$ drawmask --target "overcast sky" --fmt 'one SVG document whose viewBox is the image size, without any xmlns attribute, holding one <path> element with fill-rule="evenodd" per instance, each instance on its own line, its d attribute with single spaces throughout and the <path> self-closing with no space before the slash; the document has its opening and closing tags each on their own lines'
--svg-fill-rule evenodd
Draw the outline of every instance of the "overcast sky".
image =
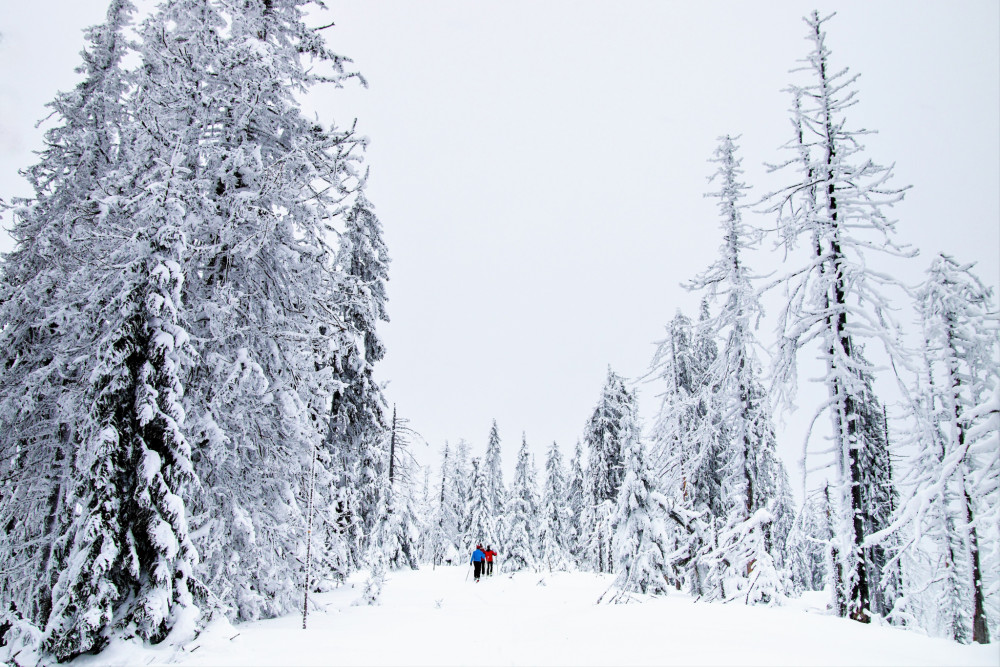
<svg viewBox="0 0 1000 667">
<path fill-rule="evenodd" d="M 753 198 L 780 186 L 789 176 L 768 175 L 761 163 L 782 160 L 780 146 L 790 138 L 789 95 L 780 91 L 796 77 L 788 72 L 808 52 L 802 2 L 531 1 L 481 2 L 336 2 L 315 23 L 337 22 L 324 33 L 333 49 L 352 58 L 371 86 L 316 93 L 306 103 L 323 121 L 345 126 L 357 118 L 359 131 L 369 137 L 370 198 L 376 205 L 391 253 L 390 322 L 383 330 L 389 354 L 379 369 L 390 399 L 430 443 L 420 458 L 436 461 L 441 443 L 465 437 L 482 452 L 493 417 L 499 424 L 509 471 L 523 430 L 539 455 L 555 439 L 568 456 L 597 400 L 608 366 L 630 379 L 645 373 L 664 326 L 679 308 L 695 316 L 697 298 L 678 287 L 713 261 L 720 238 L 714 201 L 703 198 L 712 169 L 708 162 L 721 134 L 738 134 Z M 955 2 L 833 2 L 839 14 L 827 25 L 834 66 L 860 73 L 859 103 L 848 115 L 850 127 L 879 130 L 865 142 L 872 160 L 895 164 L 895 184 L 913 186 L 891 215 L 899 220 L 898 238 L 922 251 L 909 265 L 887 267 L 913 283 L 939 250 L 978 264 L 979 276 L 995 287 L 1000 279 L 1000 4 L 993 0 Z M 74 86 L 84 27 L 103 20 L 104 0 L 0 1 L 0 198 L 30 194 L 16 172 L 32 163 L 42 132 L 33 127 L 56 92 Z M 803 424 L 811 412 L 814 389 L 782 428 L 781 451 L 795 479 Z M 660 386 L 639 384 L 643 418 L 651 419 Z M 753 267 L 763 273 L 779 269 L 781 255 L 766 252 Z M 765 321 L 758 335 L 765 345 L 774 339 L 773 322 Z M 747 214 L 764 227 L 772 222 L 765 216 Z M 0 232 L 0 249 L 10 249 L 10 239 Z"/>
</svg>

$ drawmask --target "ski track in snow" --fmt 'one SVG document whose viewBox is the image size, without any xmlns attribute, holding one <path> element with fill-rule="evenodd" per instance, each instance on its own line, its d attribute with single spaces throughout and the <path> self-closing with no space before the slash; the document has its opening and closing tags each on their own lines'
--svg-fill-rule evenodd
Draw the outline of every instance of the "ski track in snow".
<svg viewBox="0 0 1000 667">
<path fill-rule="evenodd" d="M 461 566 L 425 568 L 418 571 L 391 572 L 388 577 L 379 607 L 351 606 L 362 590 L 363 574 L 330 593 L 313 595 L 308 630 L 301 629 L 301 614 L 234 626 L 216 620 L 194 641 L 181 648 L 168 642 L 149 648 L 134 642 L 116 642 L 98 656 L 78 658 L 71 665 L 141 665 L 154 664 L 213 665 L 755 665 L 998 665 L 1000 657 L 997 644 L 970 647 L 892 627 L 864 625 L 820 613 L 823 594 L 811 594 L 784 607 L 748 607 L 742 604 L 700 603 L 679 592 L 640 603 L 617 605 L 594 605 L 613 578 L 587 573 L 541 573 L 497 574 L 476 584 Z"/>
</svg>

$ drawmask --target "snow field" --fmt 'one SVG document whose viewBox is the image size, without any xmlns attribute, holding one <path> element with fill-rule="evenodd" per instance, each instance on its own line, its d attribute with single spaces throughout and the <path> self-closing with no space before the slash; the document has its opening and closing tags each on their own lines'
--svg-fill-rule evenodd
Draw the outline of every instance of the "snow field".
<svg viewBox="0 0 1000 667">
<path fill-rule="evenodd" d="M 997 644 L 966 646 L 892 627 L 867 626 L 821 613 L 823 594 L 814 594 L 784 607 L 749 607 L 735 602 L 730 604 L 696 602 L 682 592 L 627 605 L 594 605 L 596 600 L 612 581 L 611 576 L 586 573 L 519 573 L 512 576 L 499 573 L 476 584 L 461 565 L 389 573 L 380 607 L 351 606 L 363 588 L 363 575 L 332 592 L 311 596 L 315 603 L 306 632 L 301 629 L 301 615 L 232 626 L 224 621 L 214 621 L 196 640 L 184 646 L 142 647 L 136 643 L 118 642 L 98 656 L 76 659 L 73 666 L 166 664 L 197 665 L 887 665 L 998 665 L 1000 657 Z"/>
</svg>

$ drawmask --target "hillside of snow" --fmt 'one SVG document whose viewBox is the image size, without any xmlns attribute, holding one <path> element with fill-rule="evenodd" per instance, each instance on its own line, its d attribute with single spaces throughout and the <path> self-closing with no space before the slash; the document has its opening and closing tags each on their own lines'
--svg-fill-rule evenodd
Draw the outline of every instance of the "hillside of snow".
<svg viewBox="0 0 1000 667">
<path fill-rule="evenodd" d="M 497 574 L 476 584 L 465 567 L 453 566 L 390 573 L 379 607 L 353 606 L 365 579 L 361 574 L 333 592 L 316 595 L 306 631 L 299 615 L 233 626 L 223 620 L 214 621 L 194 640 L 182 645 L 168 641 L 151 648 L 132 642 L 116 642 L 99 655 L 81 657 L 70 663 L 75 667 L 100 665 L 478 665 L 998 665 L 1000 649 L 997 644 L 967 646 L 893 627 L 860 624 L 823 613 L 824 595 L 815 593 L 782 607 L 748 607 L 742 604 L 701 603 L 682 593 L 622 605 L 594 604 L 612 581 L 612 576 L 587 573 L 542 573 Z"/>
</svg>

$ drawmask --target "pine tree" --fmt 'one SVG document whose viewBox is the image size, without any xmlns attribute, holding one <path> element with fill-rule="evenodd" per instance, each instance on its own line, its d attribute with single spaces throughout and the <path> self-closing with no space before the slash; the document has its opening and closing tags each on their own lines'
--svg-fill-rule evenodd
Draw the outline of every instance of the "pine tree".
<svg viewBox="0 0 1000 667">
<path fill-rule="evenodd" d="M 626 388 L 623 380 L 609 368 L 601 396 L 587 424 L 584 437 L 590 456 L 588 469 L 591 484 L 589 492 L 592 511 L 592 530 L 589 545 L 593 567 L 599 572 L 611 572 L 613 567 L 611 548 L 613 512 L 624 474 L 624 448 L 629 444 L 626 439 L 635 435 L 630 429 L 635 412 L 635 396 Z"/>
<path fill-rule="evenodd" d="M 128 1 L 110 2 L 105 23 L 87 30 L 88 47 L 82 52 L 82 81 L 72 92 L 60 93 L 50 105 L 58 125 L 47 131 L 40 162 L 24 172 L 35 192 L 32 200 L 17 200 L 12 235 L 16 245 L 0 266 L 0 481 L 0 560 L 7 564 L 0 586 L 0 615 L 12 614 L 21 627 L 45 628 L 53 607 L 52 588 L 65 564 L 65 558 L 81 520 L 73 514 L 74 460 L 81 412 L 85 411 L 83 397 L 84 372 L 77 360 L 86 336 L 80 313 L 86 302 L 67 287 L 71 281 L 80 286 L 79 273 L 103 258 L 105 248 L 94 242 L 93 230 L 101 224 L 103 203 L 112 192 L 123 143 L 122 131 L 128 124 L 124 98 L 130 86 L 121 65 L 128 46 L 123 33 L 135 8 Z M 8 635 L 8 643 L 20 640 Z"/>
<path fill-rule="evenodd" d="M 537 557 L 536 552 L 538 537 L 536 529 L 539 510 L 531 467 L 531 461 L 525 435 L 523 438 L 506 507 L 507 513 L 505 539 L 503 545 L 504 553 L 503 568 L 507 573 L 528 569 L 537 569 Z M 484 543 L 492 543 L 488 538 Z"/>
<path fill-rule="evenodd" d="M 712 388 L 706 381 L 707 362 L 715 358 L 706 355 L 712 348 L 705 339 L 710 333 L 705 310 L 698 328 L 679 310 L 668 327 L 666 339 L 659 341 L 651 364 L 650 375 L 659 379 L 665 386 L 661 405 L 651 432 L 654 452 L 653 459 L 661 489 L 672 502 L 671 517 L 675 542 L 671 556 L 675 569 L 687 569 L 686 578 L 692 595 L 705 595 L 706 556 L 714 547 L 715 525 L 724 512 L 721 491 L 722 466 L 717 461 L 720 437 L 717 413 L 711 409 L 714 400 Z"/>
<path fill-rule="evenodd" d="M 471 553 L 476 544 L 499 544 L 498 536 L 497 519 L 492 511 L 485 471 L 478 458 L 473 458 L 471 480 L 469 489 L 467 519 L 465 521 L 465 531 L 462 538 L 460 553 Z"/>
<path fill-rule="evenodd" d="M 452 559 L 458 548 L 459 521 L 458 506 L 454 497 L 455 489 L 455 468 L 454 463 L 450 456 L 450 449 L 447 441 L 443 447 L 440 471 L 440 479 L 434 504 L 430 539 L 432 546 L 431 562 L 435 566 L 444 564 L 445 560 Z"/>
<path fill-rule="evenodd" d="M 988 568 L 983 568 L 983 555 L 987 542 L 996 540 L 997 479 L 1000 468 L 997 457 L 998 428 L 995 399 L 1000 371 L 997 316 L 992 294 L 972 272 L 971 267 L 942 254 L 935 259 L 915 297 L 923 332 L 922 367 L 916 392 L 911 396 L 912 442 L 917 451 L 913 461 L 914 479 L 905 500 L 901 501 L 894 524 L 912 526 L 913 537 L 900 549 L 912 552 L 926 547 L 917 537 L 927 534 L 937 554 L 932 563 L 934 577 L 941 580 L 940 593 L 927 602 L 924 614 L 942 615 L 946 632 L 957 641 L 987 643 L 990 629 L 986 611 Z M 882 530 L 890 534 L 893 525 Z"/>
<path fill-rule="evenodd" d="M 584 521 L 588 502 L 588 486 L 583 467 L 583 455 L 581 442 L 577 440 L 570 466 L 567 493 L 568 527 L 567 546 L 576 565 L 581 566 L 585 558 L 586 546 L 586 534 Z"/>
<path fill-rule="evenodd" d="M 568 501 L 568 489 L 560 451 L 556 442 L 553 442 L 546 456 L 546 477 L 541 506 L 541 528 L 539 554 L 539 562 L 550 571 L 567 569 L 573 558 L 571 552 L 572 540 L 575 536 L 572 526 L 572 511 Z"/>
<path fill-rule="evenodd" d="M 391 427 L 388 433 L 388 445 L 385 449 L 388 463 L 382 466 L 387 482 L 379 487 L 376 497 L 385 496 L 386 517 L 379 522 L 381 531 L 374 534 L 384 541 L 380 546 L 390 568 L 395 569 L 406 567 L 418 569 L 417 545 L 419 540 L 419 523 L 413 498 L 413 469 L 417 466 L 409 450 L 410 438 L 415 435 L 405 419 L 397 417 L 394 405 Z"/>
<path fill-rule="evenodd" d="M 789 88 L 794 95 L 793 120 L 798 133 L 787 146 L 796 156 L 780 167 L 799 171 L 790 187 L 771 196 L 782 242 L 790 253 L 804 240 L 811 255 L 785 279 L 789 300 L 779 316 L 780 343 L 775 376 L 786 389 L 786 396 L 794 392 L 797 350 L 816 340 L 826 368 L 822 381 L 830 394 L 819 410 L 829 413 L 832 423 L 835 526 L 832 550 L 838 566 L 833 570 L 836 609 L 840 615 L 867 623 L 872 609 L 872 587 L 863 552 L 866 537 L 864 484 L 871 478 L 864 468 L 868 443 L 859 428 L 866 386 L 862 374 L 874 370 L 859 354 L 862 342 L 874 338 L 893 348 L 883 288 L 893 284 L 889 278 L 868 268 L 872 264 L 864 252 L 875 249 L 899 256 L 907 254 L 892 241 L 895 225 L 882 210 L 900 200 L 904 192 L 890 188 L 891 168 L 882 168 L 863 156 L 859 139 L 867 132 L 847 129 L 844 113 L 855 102 L 854 81 L 847 70 L 832 71 L 824 26 L 827 19 L 815 12 L 805 19 L 814 47 L 802 68 L 814 77 L 811 84 Z"/>
<path fill-rule="evenodd" d="M 336 381 L 329 361 L 340 356 L 341 300 L 331 228 L 360 186 L 354 170 L 360 144 L 349 133 L 325 128 L 303 116 L 294 96 L 321 82 L 340 84 L 347 78 L 344 59 L 328 51 L 319 35 L 303 25 L 303 0 L 176 0 L 165 4 L 142 27 L 142 62 L 138 113 L 142 126 L 152 128 L 161 151 L 180 145 L 193 192 L 188 204 L 188 237 L 193 251 L 185 266 L 185 299 L 191 306 L 186 321 L 200 361 L 187 381 L 196 472 L 202 483 L 191 518 L 204 564 L 199 570 L 206 596 L 223 601 L 240 620 L 276 615 L 297 607 L 300 572 L 297 558 L 303 556 L 308 463 L 328 432 L 327 415 Z M 326 509 L 331 503 L 326 457 L 320 457 L 316 505 Z"/>
<path fill-rule="evenodd" d="M 713 436 L 699 458 L 710 465 L 693 466 L 692 474 L 696 487 L 706 490 L 704 504 L 721 528 L 711 556 L 713 591 L 726 598 L 738 596 L 748 601 L 771 601 L 785 596 L 784 577 L 777 569 L 784 547 L 773 530 L 780 486 L 786 475 L 776 453 L 776 441 L 767 395 L 759 379 L 760 365 L 754 351 L 757 344 L 753 332 L 762 311 L 745 256 L 755 245 L 761 234 L 741 219 L 746 186 L 740 179 L 743 173 L 734 137 L 723 136 L 712 160 L 718 167 L 713 177 L 720 189 L 709 195 L 718 199 L 723 237 L 719 259 L 693 281 L 689 288 L 706 291 L 699 331 L 715 331 L 723 340 L 721 354 L 707 333 L 701 333 L 699 366 L 704 369 L 698 415 Z M 723 300 L 718 316 L 708 316 L 708 300 Z"/>
<path fill-rule="evenodd" d="M 624 439 L 624 457 L 625 475 L 616 503 L 613 544 L 614 566 L 617 575 L 613 586 L 619 590 L 609 601 L 626 601 L 629 592 L 647 594 L 667 594 L 671 569 L 667 556 L 671 549 L 671 543 L 665 523 L 668 503 L 667 499 L 655 489 L 652 472 L 646 459 L 643 443 L 636 432 Z M 626 430 L 632 430 L 632 426 L 626 426 Z"/>
<path fill-rule="evenodd" d="M 502 533 L 504 529 L 503 524 L 503 518 L 506 513 L 505 501 L 506 495 L 506 488 L 503 481 L 501 453 L 501 442 L 496 421 L 494 418 L 491 428 L 484 461 L 483 461 L 485 481 L 487 486 L 486 490 L 490 505 L 490 510 L 497 519 L 497 527 Z"/>
<path fill-rule="evenodd" d="M 822 590 L 828 578 L 825 566 L 825 547 L 828 537 L 825 530 L 824 506 L 820 497 L 815 496 L 808 499 L 796 518 L 787 541 L 786 556 L 788 570 L 790 575 L 794 592 Z"/>
<path fill-rule="evenodd" d="M 377 515 L 374 479 L 381 473 L 373 467 L 380 454 L 374 450 L 383 444 L 387 427 L 381 388 L 374 380 L 374 365 L 384 357 L 385 349 L 376 329 L 378 322 L 387 321 L 385 282 L 388 278 L 388 257 L 378 218 L 374 215 L 372 204 L 361 194 L 345 217 L 345 229 L 341 237 L 336 259 L 340 316 L 346 327 L 335 336 L 337 353 L 331 359 L 336 384 L 329 416 L 329 424 L 324 445 L 335 468 L 339 487 L 341 523 L 347 527 L 347 539 L 353 551 L 353 562 L 358 563 L 367 551 L 367 537 L 373 534 Z"/>
</svg>

